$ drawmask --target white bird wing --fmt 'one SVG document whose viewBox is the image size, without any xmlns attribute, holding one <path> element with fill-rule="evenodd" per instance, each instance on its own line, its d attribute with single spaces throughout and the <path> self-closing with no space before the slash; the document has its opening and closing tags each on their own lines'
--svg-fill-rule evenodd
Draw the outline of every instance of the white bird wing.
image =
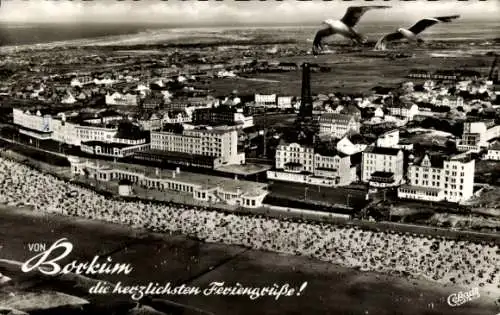
<svg viewBox="0 0 500 315">
<path fill-rule="evenodd" d="M 362 16 L 368 11 L 372 9 L 378 9 L 391 8 L 391 6 L 385 6 L 376 5 L 372 6 L 352 6 L 348 8 L 345 14 L 341 20 L 344 24 L 350 27 L 354 27 L 359 21 Z"/>
<path fill-rule="evenodd" d="M 454 15 L 450 16 L 445 16 L 430 18 L 425 18 L 419 21 L 411 27 L 410 26 L 409 31 L 413 32 L 416 35 L 422 32 L 426 29 L 436 24 L 441 22 L 446 23 L 448 23 L 460 17 L 459 15 Z"/>
</svg>

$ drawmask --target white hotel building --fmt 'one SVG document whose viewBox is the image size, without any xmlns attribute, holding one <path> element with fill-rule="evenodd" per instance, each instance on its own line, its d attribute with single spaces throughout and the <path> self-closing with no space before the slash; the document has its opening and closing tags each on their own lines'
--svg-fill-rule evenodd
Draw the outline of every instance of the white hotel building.
<svg viewBox="0 0 500 315">
<path fill-rule="evenodd" d="M 216 157 L 216 165 L 233 164 L 245 164 L 245 153 L 238 153 L 238 133 L 235 129 L 224 127 L 217 127 L 211 128 L 207 127 L 205 128 L 184 129 L 182 133 L 157 131 L 151 131 L 151 149 L 154 150 L 185 153 L 195 155 L 199 155 Z"/>
<path fill-rule="evenodd" d="M 475 161 L 467 156 L 463 154 L 452 157 L 448 157 L 426 154 L 422 159 L 409 166 L 407 177 L 409 183 L 398 188 L 398 198 L 432 201 L 438 201 L 461 202 L 473 197 L 473 191 L 475 167 Z"/>
<path fill-rule="evenodd" d="M 500 137 L 500 125 L 495 125 L 494 120 L 486 120 L 488 121 L 466 122 L 464 124 L 464 129 L 461 140 L 457 141 L 457 149 L 460 151 L 468 151 L 479 152 L 483 148 L 487 148 L 489 145 L 489 141 Z"/>
<path fill-rule="evenodd" d="M 312 147 L 302 146 L 296 143 L 284 144 L 278 146 L 276 152 L 275 169 L 267 172 L 268 179 L 273 180 L 313 184 L 323 186 L 338 186 L 347 185 L 356 180 L 356 167 L 351 165 L 351 157 L 340 152 L 327 152 L 320 151 L 316 152 Z"/>
<path fill-rule="evenodd" d="M 145 144 L 145 139 L 129 139 L 116 137 L 118 132 L 118 127 L 107 127 L 100 125 L 81 125 L 66 121 L 64 114 L 59 117 L 53 117 L 49 115 L 43 115 L 38 111 L 33 115 L 28 111 L 24 112 L 18 109 L 13 109 L 13 122 L 20 127 L 19 132 L 39 140 L 52 140 L 72 145 L 79 146 L 84 142 L 93 141 L 98 141 L 108 143 L 119 143 L 131 145 Z"/>
<path fill-rule="evenodd" d="M 404 170 L 404 157 L 403 150 L 396 148 L 390 148 L 374 146 L 369 146 L 362 154 L 362 161 L 361 180 L 369 184 L 374 187 L 391 187 L 400 185 L 403 180 Z"/>
</svg>

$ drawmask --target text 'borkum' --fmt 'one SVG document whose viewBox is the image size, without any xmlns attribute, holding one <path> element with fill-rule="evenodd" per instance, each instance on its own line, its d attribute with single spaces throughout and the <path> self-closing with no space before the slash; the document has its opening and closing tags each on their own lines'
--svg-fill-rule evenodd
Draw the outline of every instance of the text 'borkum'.
<svg viewBox="0 0 500 315">
<path fill-rule="evenodd" d="M 105 274 L 129 274 L 133 269 L 130 264 L 120 263 L 112 263 L 111 257 L 105 258 L 103 262 L 100 262 L 101 258 L 100 256 L 96 256 L 89 262 L 79 262 L 75 260 L 61 267 L 57 262 L 67 257 L 71 252 L 74 245 L 65 238 L 62 238 L 53 243 L 48 250 L 39 253 L 28 260 L 22 265 L 22 271 L 26 273 L 36 269 L 40 272 L 46 275 L 53 275 L 73 273 L 86 275 Z M 64 251 L 57 256 L 57 252 L 62 250 Z"/>
</svg>

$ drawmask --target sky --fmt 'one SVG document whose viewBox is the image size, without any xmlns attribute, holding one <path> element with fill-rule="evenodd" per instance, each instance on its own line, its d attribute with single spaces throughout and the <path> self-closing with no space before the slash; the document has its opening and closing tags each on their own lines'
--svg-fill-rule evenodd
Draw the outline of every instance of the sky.
<svg viewBox="0 0 500 315">
<path fill-rule="evenodd" d="M 424 0 L 408 1 L 389 1 L 377 0 L 369 2 L 358 0 L 346 2 L 338 0 L 328 1 L 297 1 L 293 0 L 275 1 L 262 1 L 239 2 L 233 0 L 200 2 L 171 0 L 167 1 L 155 0 L 127 1 L 105 0 L 84 1 L 52 0 L 1 0 L 0 22 L 9 23 L 127 23 L 162 23 L 172 25 L 260 25 L 305 23 L 310 24 L 319 23 L 326 19 L 340 19 L 349 5 L 391 5 L 391 9 L 369 11 L 363 18 L 364 22 L 389 20 L 412 21 L 425 17 L 460 14 L 463 20 L 497 20 L 500 15 L 500 0 L 481 1 L 477 0 L 462 1 L 454 0 L 443 0 L 432 2 Z"/>
</svg>

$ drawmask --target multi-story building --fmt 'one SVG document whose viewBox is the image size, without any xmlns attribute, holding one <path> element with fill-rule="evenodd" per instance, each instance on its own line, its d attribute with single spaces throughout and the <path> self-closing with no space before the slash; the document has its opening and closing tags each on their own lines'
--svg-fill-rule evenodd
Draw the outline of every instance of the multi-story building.
<svg viewBox="0 0 500 315">
<path fill-rule="evenodd" d="M 411 143 L 401 143 L 400 140 L 400 134 L 399 129 L 391 129 L 393 130 L 386 131 L 381 134 L 377 135 L 376 146 L 380 147 L 393 148 L 411 151 L 412 149 L 413 151 L 413 144 Z"/>
<path fill-rule="evenodd" d="M 460 151 L 468 151 L 479 152 L 481 148 L 487 148 L 489 145 L 489 141 L 494 139 L 500 137 L 500 125 L 496 125 L 494 120 L 486 120 L 484 121 L 472 121 L 464 122 L 464 128 L 461 140 L 457 141 L 457 149 Z"/>
<path fill-rule="evenodd" d="M 151 149 L 159 151 L 184 153 L 201 156 L 209 156 L 215 159 L 215 165 L 234 164 L 245 164 L 245 154 L 238 152 L 238 131 L 232 128 L 213 127 L 215 128 L 205 127 L 195 127 L 192 129 L 184 128 L 174 131 L 157 131 L 151 132 Z"/>
<path fill-rule="evenodd" d="M 296 143 L 291 143 L 289 144 L 282 144 L 277 147 L 275 156 L 275 165 L 276 169 L 281 169 L 286 171 L 301 172 L 305 172 L 314 173 L 314 149 L 311 147 L 302 146 Z"/>
<path fill-rule="evenodd" d="M 214 125 L 227 125 L 231 126 L 236 125 L 246 128 L 253 126 L 253 116 L 246 116 L 243 109 L 234 107 L 224 106 L 220 106 L 213 108 L 208 108 L 196 109 L 193 114 L 193 123 L 197 124 Z"/>
<path fill-rule="evenodd" d="M 113 126 L 97 125 L 87 125 L 89 126 L 81 125 L 74 125 L 75 132 L 76 136 L 76 141 L 72 141 L 74 145 L 79 145 L 83 142 L 90 141 L 113 142 L 113 139 L 117 132 L 119 128 Z M 63 128 L 62 131 L 64 130 L 66 128 Z"/>
<path fill-rule="evenodd" d="M 90 76 L 83 76 L 81 77 L 73 78 L 70 83 L 71 86 L 74 87 L 76 86 L 81 87 L 85 85 L 94 83 L 94 81 L 92 77 Z"/>
<path fill-rule="evenodd" d="M 277 99 L 277 107 L 280 109 L 289 109 L 293 108 L 293 103 L 294 97 L 292 96 L 278 96 Z"/>
<path fill-rule="evenodd" d="M 314 179 L 324 180 L 328 180 L 334 184 L 331 186 L 341 186 L 348 185 L 357 180 L 357 169 L 351 162 L 351 156 L 344 154 L 335 150 L 322 149 L 316 148 L 314 156 Z"/>
<path fill-rule="evenodd" d="M 336 147 L 338 151 L 347 155 L 354 155 L 364 151 L 368 145 L 373 143 L 361 135 L 355 134 L 348 134 L 338 141 Z"/>
<path fill-rule="evenodd" d="M 18 109 L 13 109 L 14 124 L 18 125 L 21 133 L 40 140 L 52 140 L 76 146 L 80 146 L 82 142 L 92 141 L 96 141 L 108 143 L 122 143 L 130 145 L 143 144 L 146 140 L 143 135 L 140 140 L 123 137 L 119 131 L 119 122 L 112 124 L 102 124 L 72 121 L 68 121 L 64 114 L 56 117 L 49 115 L 42 115 L 39 111 L 34 115 L 28 112 L 23 112 Z"/>
<path fill-rule="evenodd" d="M 431 103 L 436 106 L 447 106 L 451 108 L 455 108 L 464 105 L 463 98 L 459 96 L 452 96 L 441 95 L 437 96 L 431 100 Z"/>
<path fill-rule="evenodd" d="M 487 160 L 500 160 L 500 142 L 496 141 L 489 147 L 484 159 Z"/>
<path fill-rule="evenodd" d="M 13 120 L 14 124 L 20 126 L 19 132 L 26 135 L 30 136 L 34 138 L 42 140 L 51 139 L 53 131 L 52 120 L 51 115 L 46 114 L 42 114 L 39 110 L 34 114 L 28 111 L 24 112 L 22 110 L 13 108 Z"/>
<path fill-rule="evenodd" d="M 186 112 L 182 111 L 171 111 L 164 114 L 162 119 L 162 123 L 165 124 L 179 124 L 188 123 L 192 121 L 191 117 Z"/>
<path fill-rule="evenodd" d="M 302 146 L 296 143 L 278 145 L 276 152 L 275 169 L 267 172 L 268 179 L 292 182 L 306 183 L 323 186 L 336 186 L 347 185 L 356 180 L 356 167 L 352 165 L 350 156 L 344 154 L 337 151 L 319 147 L 315 149 L 307 146 Z"/>
<path fill-rule="evenodd" d="M 411 69 L 409 74 L 408 75 L 409 78 L 420 79 L 429 79 L 432 77 L 431 73 L 426 70 L 418 69 Z"/>
<path fill-rule="evenodd" d="M 163 95 L 159 94 L 161 95 L 150 95 L 146 96 L 142 102 L 142 107 L 145 109 L 156 109 L 161 107 L 163 103 Z"/>
<path fill-rule="evenodd" d="M 404 155 L 401 149 L 370 146 L 362 153 L 361 176 L 361 180 L 375 187 L 388 187 L 400 185 L 403 179 L 404 167 Z"/>
<path fill-rule="evenodd" d="M 409 165 L 407 177 L 408 183 L 398 188 L 398 197 L 400 198 L 433 201 L 438 201 L 461 202 L 473 197 L 473 191 L 475 167 L 475 161 L 465 154 L 450 157 L 434 154 L 425 154 L 422 158 L 417 160 Z"/>
<path fill-rule="evenodd" d="M 114 92 L 113 94 L 106 94 L 105 99 L 106 105 L 110 105 L 129 106 L 137 106 L 139 101 L 139 96 L 134 94 L 122 94 L 118 92 Z"/>
<path fill-rule="evenodd" d="M 354 116 L 347 115 L 343 114 L 331 113 L 325 113 L 320 116 L 319 121 L 319 131 L 320 135 L 327 135 L 331 136 L 335 138 L 340 138 L 344 137 L 347 133 L 352 132 L 359 133 L 361 124 L 359 120 Z"/>
<path fill-rule="evenodd" d="M 259 94 L 255 94 L 255 102 L 256 106 L 272 107 L 276 107 L 277 97 L 277 95 L 275 94 L 265 95 Z"/>
<path fill-rule="evenodd" d="M 155 113 L 146 113 L 138 117 L 138 122 L 140 126 L 141 126 L 143 130 L 151 131 L 152 130 L 160 130 L 163 125 L 163 120 L 161 116 L 160 116 Z"/>
<path fill-rule="evenodd" d="M 383 133 L 377 137 L 376 146 L 381 147 L 391 148 L 395 148 L 398 145 L 399 141 L 399 130 L 397 129 L 392 129 L 394 130 L 390 130 Z"/>
<path fill-rule="evenodd" d="M 392 105 L 387 107 L 387 109 L 390 114 L 390 115 L 395 116 L 401 117 L 409 121 L 411 121 L 415 118 L 413 117 L 419 114 L 419 109 L 417 105 L 413 103 L 409 102 L 403 102 L 401 103 L 395 103 Z"/>
<path fill-rule="evenodd" d="M 124 116 L 118 113 L 111 111 L 106 111 L 97 114 L 92 117 L 87 117 L 83 119 L 84 122 L 88 124 L 94 124 L 99 125 L 106 124 L 122 120 Z"/>
</svg>

